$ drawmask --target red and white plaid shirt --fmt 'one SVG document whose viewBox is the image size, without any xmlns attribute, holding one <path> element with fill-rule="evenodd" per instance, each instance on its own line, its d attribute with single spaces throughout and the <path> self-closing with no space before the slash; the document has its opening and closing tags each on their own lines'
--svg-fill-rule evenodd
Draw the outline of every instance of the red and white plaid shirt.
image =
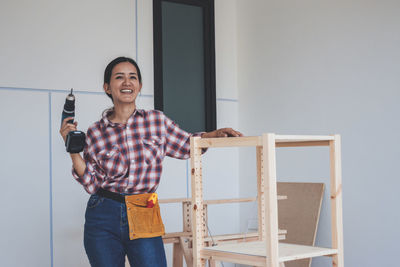
<svg viewBox="0 0 400 267">
<path fill-rule="evenodd" d="M 137 109 L 128 120 L 126 125 L 110 122 L 107 117 L 111 110 L 104 112 L 102 119 L 94 123 L 87 131 L 86 144 L 84 151 L 84 159 L 86 163 L 86 169 L 83 176 L 79 177 L 73 168 L 72 173 L 76 180 L 81 183 L 89 194 L 95 193 L 100 187 L 106 190 L 118 193 L 135 194 L 155 192 L 159 184 L 162 171 L 162 162 L 165 155 L 181 159 L 187 159 L 190 155 L 190 136 L 200 136 L 202 133 L 190 134 L 181 129 L 170 119 L 161 112 L 154 110 L 146 111 Z"/>
</svg>

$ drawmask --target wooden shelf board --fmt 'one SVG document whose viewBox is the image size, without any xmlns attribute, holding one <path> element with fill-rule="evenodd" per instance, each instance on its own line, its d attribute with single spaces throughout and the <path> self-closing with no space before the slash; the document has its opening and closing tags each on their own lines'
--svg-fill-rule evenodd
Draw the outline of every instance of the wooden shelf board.
<svg viewBox="0 0 400 267">
<path fill-rule="evenodd" d="M 236 137 L 214 138 L 203 138 L 197 139 L 197 146 L 201 148 L 220 147 L 239 147 L 258 146 L 262 146 L 262 136 L 251 136 L 247 137 Z M 275 135 L 276 147 L 299 146 L 328 146 L 330 141 L 334 140 L 334 136 L 306 135 Z"/>
<path fill-rule="evenodd" d="M 208 257 L 213 257 L 213 253 L 216 252 L 220 256 L 224 256 L 229 257 L 230 254 L 234 258 L 238 258 L 239 255 L 244 255 L 248 258 L 249 256 L 260 257 L 266 257 L 266 243 L 261 241 L 254 241 L 252 242 L 246 242 L 227 244 L 223 244 L 212 247 L 208 247 L 203 249 L 203 254 Z M 284 243 L 279 243 L 279 262 L 291 261 L 294 260 L 314 257 L 323 256 L 329 256 L 337 254 L 337 249 L 317 247 L 300 245 Z"/>
</svg>

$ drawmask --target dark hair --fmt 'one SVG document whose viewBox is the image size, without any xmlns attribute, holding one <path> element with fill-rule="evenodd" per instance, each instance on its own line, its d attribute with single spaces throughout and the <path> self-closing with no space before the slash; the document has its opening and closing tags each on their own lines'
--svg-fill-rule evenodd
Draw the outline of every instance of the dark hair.
<svg viewBox="0 0 400 267">
<path fill-rule="evenodd" d="M 135 66 L 137 70 L 138 79 L 140 84 L 142 83 L 142 78 L 139 66 L 137 65 L 136 61 L 131 58 L 125 57 L 120 57 L 116 58 L 109 63 L 105 69 L 104 76 L 104 83 L 110 84 L 110 81 L 112 73 L 113 68 L 118 64 L 124 62 L 128 62 Z M 111 94 L 106 93 L 108 97 L 109 97 L 113 100 Z"/>
</svg>

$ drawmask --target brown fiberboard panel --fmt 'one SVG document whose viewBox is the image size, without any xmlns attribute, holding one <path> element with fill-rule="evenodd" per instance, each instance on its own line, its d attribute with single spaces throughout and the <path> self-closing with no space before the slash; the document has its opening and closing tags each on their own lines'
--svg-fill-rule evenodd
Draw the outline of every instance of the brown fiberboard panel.
<svg viewBox="0 0 400 267">
<path fill-rule="evenodd" d="M 287 200 L 278 201 L 278 217 L 279 229 L 283 229 L 287 230 L 286 238 L 283 242 L 287 243 L 307 245 L 314 245 L 319 218 L 323 195 L 324 189 L 324 183 L 304 183 L 282 182 L 277 182 L 277 194 L 287 196 Z M 310 258 L 301 260 L 286 262 L 284 267 L 308 267 L 312 264 Z"/>
</svg>

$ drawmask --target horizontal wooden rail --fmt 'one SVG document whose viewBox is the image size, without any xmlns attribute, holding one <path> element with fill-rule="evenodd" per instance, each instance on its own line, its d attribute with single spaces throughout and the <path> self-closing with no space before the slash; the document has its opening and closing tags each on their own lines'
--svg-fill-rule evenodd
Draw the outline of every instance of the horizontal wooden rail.
<svg viewBox="0 0 400 267">
<path fill-rule="evenodd" d="M 221 204 L 234 203 L 253 202 L 257 200 L 257 198 L 256 197 L 253 197 L 249 198 L 238 198 L 226 199 L 206 200 L 203 201 L 204 204 Z M 175 198 L 171 199 L 159 199 L 159 203 L 161 204 L 174 203 L 191 202 L 192 199 L 190 198 Z M 287 199 L 287 196 L 278 196 L 278 200 L 282 200 Z"/>
<path fill-rule="evenodd" d="M 222 147 L 241 147 L 262 146 L 262 136 L 251 136 L 249 137 L 236 137 L 214 138 L 201 138 L 196 140 L 196 145 L 201 148 Z M 309 146 L 329 146 L 329 141 L 334 140 L 334 136 L 304 135 L 275 135 L 276 147 L 286 147 Z"/>
<path fill-rule="evenodd" d="M 257 146 L 262 145 L 262 139 L 258 136 L 253 136 L 251 137 L 236 137 L 214 138 L 204 138 L 198 139 L 196 144 L 197 146 L 202 148 L 217 147 L 240 147 L 253 146 Z"/>
<path fill-rule="evenodd" d="M 286 142 L 304 142 L 311 141 L 309 142 L 318 141 L 330 141 L 334 140 L 334 136 L 328 135 L 328 136 L 308 135 L 275 135 L 275 139 L 277 143 Z"/>
<path fill-rule="evenodd" d="M 329 141 L 299 141 L 295 142 L 282 142 L 276 143 L 276 147 L 300 147 L 319 146 L 329 146 Z"/>
</svg>

